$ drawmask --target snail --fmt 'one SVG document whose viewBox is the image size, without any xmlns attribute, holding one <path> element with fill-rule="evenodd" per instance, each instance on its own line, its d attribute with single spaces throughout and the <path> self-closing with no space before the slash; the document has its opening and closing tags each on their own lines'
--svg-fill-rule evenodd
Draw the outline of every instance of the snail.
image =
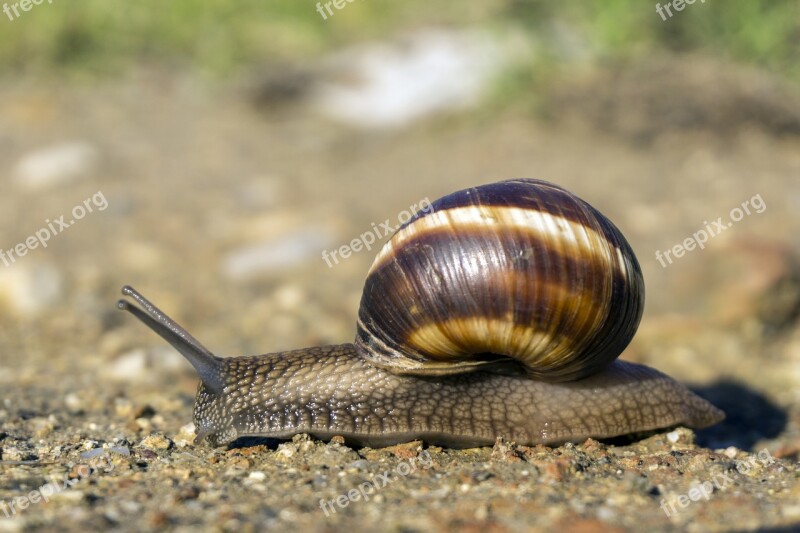
<svg viewBox="0 0 800 533">
<path fill-rule="evenodd" d="M 198 441 L 224 446 L 245 435 L 285 439 L 302 432 L 321 439 L 343 436 L 348 443 L 378 447 L 416 439 L 456 448 L 490 445 L 500 436 L 520 444 L 553 444 L 645 432 L 677 426 L 706 427 L 724 419 L 724 413 L 671 378 L 651 368 L 617 359 L 632 339 L 643 313 L 644 285 L 640 266 L 628 242 L 612 222 L 583 200 L 559 186 L 540 180 L 518 179 L 477 186 L 441 198 L 403 223 L 378 253 L 366 279 L 359 310 L 355 342 L 253 356 L 219 358 L 129 285 L 121 290 L 137 304 L 121 298 L 117 306 L 132 313 L 186 357 L 201 378 L 193 411 Z"/>
</svg>

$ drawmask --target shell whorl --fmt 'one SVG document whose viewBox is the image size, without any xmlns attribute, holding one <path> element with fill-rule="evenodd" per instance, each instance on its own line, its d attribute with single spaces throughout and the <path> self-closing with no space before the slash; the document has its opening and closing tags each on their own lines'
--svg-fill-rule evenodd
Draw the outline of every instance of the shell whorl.
<svg viewBox="0 0 800 533">
<path fill-rule="evenodd" d="M 594 374 L 616 359 L 632 339 L 640 321 L 644 302 L 644 286 L 641 271 L 633 251 L 619 230 L 592 206 L 559 186 L 541 180 L 521 179 L 489 184 L 459 191 L 437 200 L 402 225 L 378 254 L 368 274 L 362 296 L 355 345 L 361 356 L 374 364 L 401 374 L 448 374 L 483 368 L 487 365 L 520 365 L 534 378 L 549 381 L 572 381 Z"/>
</svg>

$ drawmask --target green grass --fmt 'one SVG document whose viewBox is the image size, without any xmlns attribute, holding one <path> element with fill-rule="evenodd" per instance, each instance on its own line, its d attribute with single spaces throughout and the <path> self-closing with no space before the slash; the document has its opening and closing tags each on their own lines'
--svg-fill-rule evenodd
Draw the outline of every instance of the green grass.
<svg viewBox="0 0 800 533">
<path fill-rule="evenodd" d="M 581 0 L 485 0 L 480 7 L 453 0 L 355 0 L 326 21 L 315 10 L 316 1 L 306 0 L 165 0 L 55 0 L 35 7 L 13 22 L 0 12 L 0 72 L 13 76 L 22 73 L 60 74 L 74 72 L 101 75 L 115 74 L 143 61 L 190 68 L 223 76 L 236 69 L 276 59 L 311 58 L 344 43 L 381 37 L 423 24 L 515 23 L 539 38 L 545 57 L 557 58 L 559 51 L 548 49 L 548 34 L 555 22 L 579 32 L 597 57 L 615 59 L 640 58 L 658 50 L 701 51 L 733 60 L 760 64 L 794 79 L 800 78 L 800 2 L 790 0 L 698 0 L 664 23 L 655 11 L 655 0 L 604 0 L 592 3 Z"/>
<path fill-rule="evenodd" d="M 657 51 L 672 51 L 676 52 L 699 51 L 733 60 L 760 64 L 795 77 L 799 74 L 797 58 L 800 54 L 800 3 L 794 0 L 708 0 L 704 3 L 698 0 L 664 21 L 656 12 L 656 0 L 604 0 L 600 2 L 586 2 L 579 0 L 563 0 L 557 4 L 543 0 L 515 0 L 508 3 L 506 15 L 515 20 L 521 20 L 531 28 L 543 28 L 552 20 L 559 20 L 581 31 L 600 56 L 615 59 L 638 58 Z M 669 0 L 658 0 L 663 5 Z"/>
<path fill-rule="evenodd" d="M 153 62 L 190 67 L 224 75 L 233 69 L 275 59 L 304 58 L 322 53 L 328 48 L 351 41 L 380 37 L 399 27 L 410 26 L 420 19 L 449 24 L 459 21 L 450 15 L 445 1 L 406 0 L 399 2 L 384 0 L 355 0 L 326 21 L 321 17 L 310 0 L 203 0 L 133 0 L 124 2 L 104 0 L 53 0 L 53 4 L 43 3 L 13 21 L 0 12 L 0 69 L 5 73 L 66 71 L 77 70 L 102 74 L 115 72 L 141 62 Z"/>
</svg>

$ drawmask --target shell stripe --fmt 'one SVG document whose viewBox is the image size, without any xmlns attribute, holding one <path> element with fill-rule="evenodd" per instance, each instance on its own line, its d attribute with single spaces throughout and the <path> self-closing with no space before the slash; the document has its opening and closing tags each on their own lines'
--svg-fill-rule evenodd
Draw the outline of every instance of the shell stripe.
<svg viewBox="0 0 800 533">
<path fill-rule="evenodd" d="M 594 208 L 568 191 L 554 184 L 539 180 L 524 179 L 526 180 L 511 180 L 470 188 L 450 194 L 433 202 L 432 209 L 438 211 L 468 206 L 503 207 L 512 207 L 549 212 L 583 224 L 590 217 L 596 217 L 597 213 Z M 420 211 L 403 224 L 400 229 L 409 225 L 428 214 L 430 210 Z"/>
<path fill-rule="evenodd" d="M 433 212 L 415 220 L 399 230 L 378 253 L 370 271 L 375 271 L 394 257 L 398 248 L 428 233 L 441 230 L 460 231 L 483 228 L 492 229 L 516 229 L 529 232 L 531 238 L 536 238 L 555 243 L 564 243 L 574 249 L 580 256 L 593 258 L 602 264 L 613 263 L 620 272 L 625 275 L 624 261 L 620 262 L 618 258 L 623 256 L 618 243 L 609 240 L 602 229 L 589 227 L 586 223 L 582 223 L 541 210 L 513 207 L 487 206 L 464 206 Z M 608 246 L 616 249 L 616 257 L 610 258 L 603 252 Z"/>
</svg>

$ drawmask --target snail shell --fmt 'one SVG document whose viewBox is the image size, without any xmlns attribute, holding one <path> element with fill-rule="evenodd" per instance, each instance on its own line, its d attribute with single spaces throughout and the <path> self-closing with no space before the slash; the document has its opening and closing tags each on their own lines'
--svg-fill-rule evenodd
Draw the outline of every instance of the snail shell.
<svg viewBox="0 0 800 533">
<path fill-rule="evenodd" d="M 572 381 L 594 374 L 618 357 L 633 337 L 641 318 L 644 300 L 644 285 L 640 268 L 632 249 L 619 230 L 600 212 L 565 189 L 541 180 L 521 179 L 489 184 L 456 192 L 433 202 L 429 209 L 414 216 L 397 231 L 378 254 L 368 274 L 362 296 L 355 344 L 360 355 L 375 365 L 402 374 L 452 374 L 515 361 L 533 378 L 548 381 Z"/>
</svg>

